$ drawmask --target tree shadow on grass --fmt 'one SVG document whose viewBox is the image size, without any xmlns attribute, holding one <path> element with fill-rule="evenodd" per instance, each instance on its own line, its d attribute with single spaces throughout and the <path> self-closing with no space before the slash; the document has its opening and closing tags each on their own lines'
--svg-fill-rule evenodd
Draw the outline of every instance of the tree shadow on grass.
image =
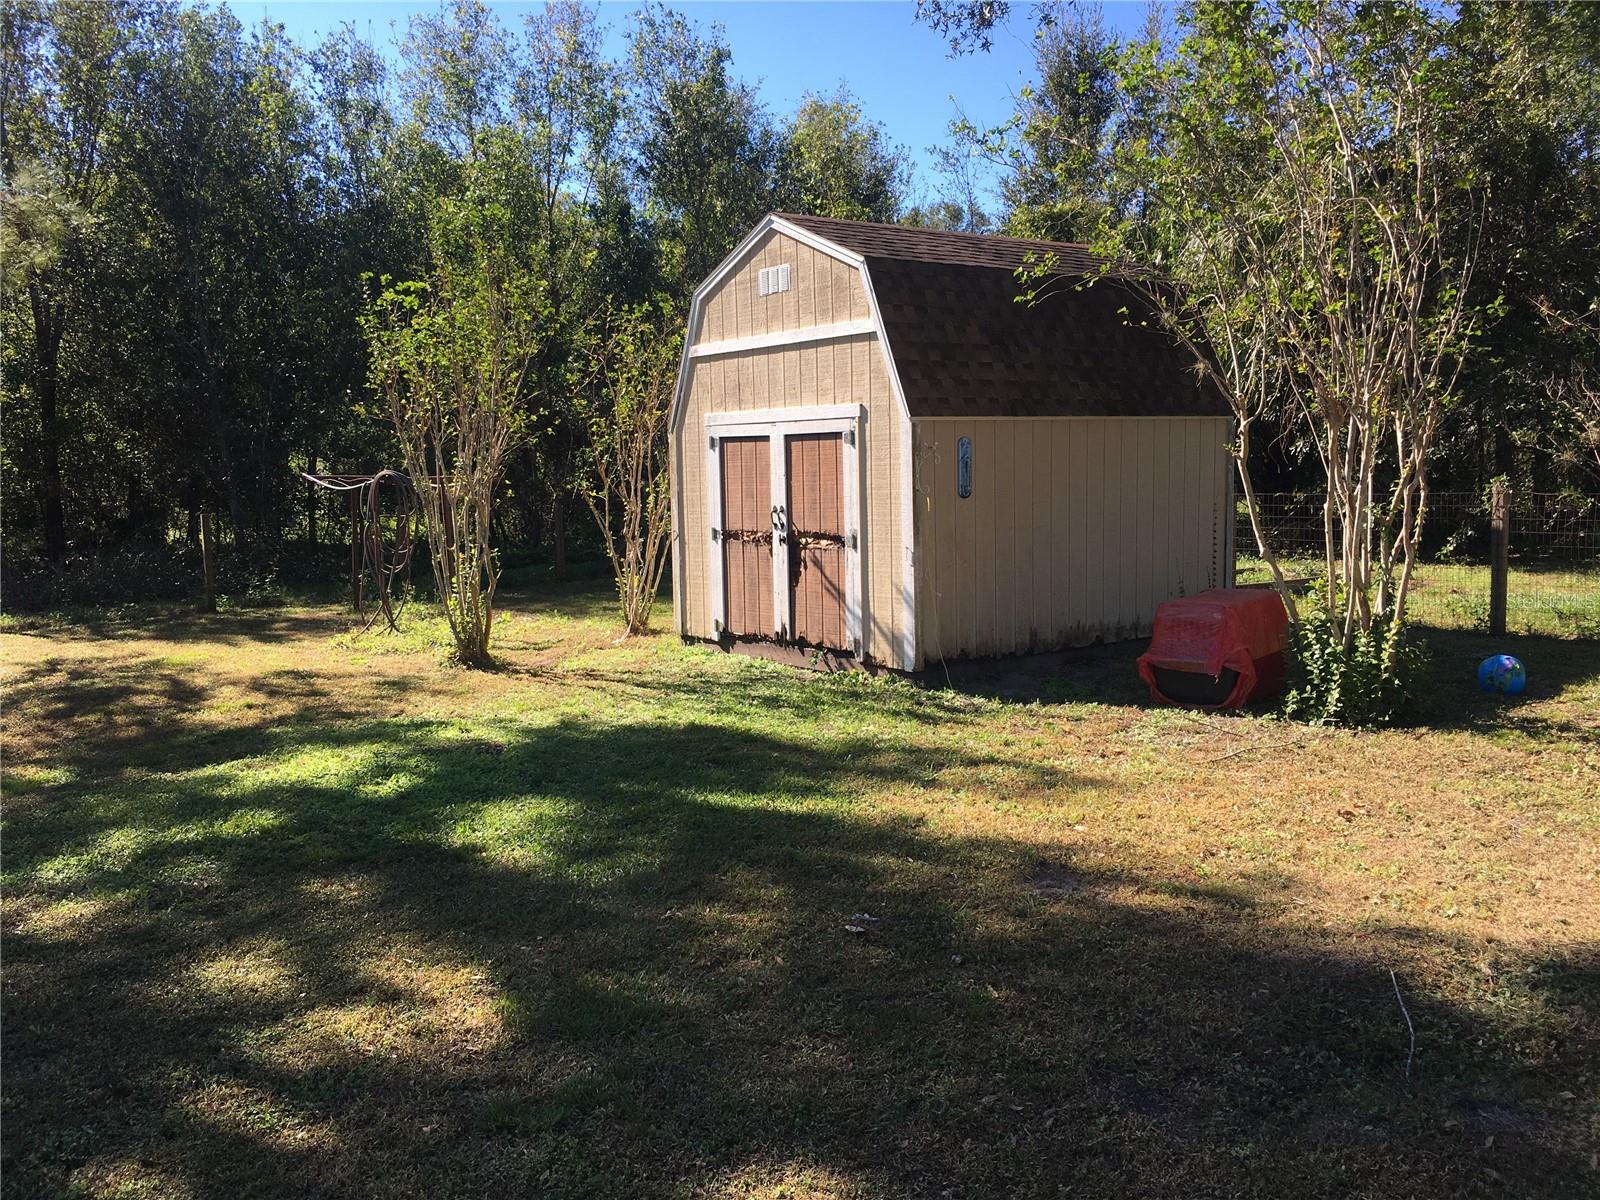
<svg viewBox="0 0 1600 1200">
<path fill-rule="evenodd" d="M 308 609 L 295 607 L 228 610 L 212 614 L 197 613 L 190 605 L 153 605 L 116 609 L 90 609 L 55 617 L 21 618 L 8 633 L 52 641 L 121 641 L 135 636 L 175 642 L 233 645 L 280 644 L 359 629 L 363 619 L 348 608 L 330 605 Z"/>
<path fill-rule="evenodd" d="M 910 816 L 877 810 L 869 796 L 927 771 L 927 753 L 869 735 L 818 743 L 706 722 L 567 720 L 547 725 L 413 721 L 291 728 L 274 759 L 244 770 L 201 769 L 142 783 L 112 804 L 70 788 L 8 820 L 6 866 L 23 912 L 7 934 L 5 1194 L 19 1197 L 122 1184 L 200 1195 L 680 1195 L 791 1184 L 874 1195 L 1324 1195 L 1569 1194 L 1595 1183 L 1579 1101 L 1596 1054 L 1593 950 L 1508 966 L 1503 992 L 1470 1009 L 1406 986 L 1421 1045 L 1414 1083 L 1405 1081 L 1406 1034 L 1385 967 L 1421 967 L 1409 931 L 1372 928 L 1357 952 L 1320 931 L 1258 920 L 1242 898 L 1099 865 L 1093 843 L 1042 867 L 1035 847 L 991 839 L 936 836 Z M 962 764 L 1022 771 L 1028 786 L 1070 792 L 1098 781 L 970 750 Z M 1467 952 L 1429 939 L 1435 961 Z"/>
<path fill-rule="evenodd" d="M 1430 665 L 1411 724 L 1423 728 L 1486 731 L 1505 729 L 1539 738 L 1600 737 L 1600 703 L 1579 699 L 1569 712 L 1538 711 L 1537 707 L 1600 681 L 1600 640 L 1523 635 L 1491 636 L 1483 633 L 1419 626 L 1413 633 L 1429 648 Z M 920 673 L 922 684 L 974 696 L 1024 703 L 1086 702 L 1143 708 L 1158 707 L 1137 672 L 1136 662 L 1150 642 L 1141 640 L 1006 659 L 953 662 Z M 1504 652 L 1522 659 L 1528 671 L 1528 689 L 1519 697 L 1485 694 L 1477 688 L 1476 671 L 1483 658 Z M 1271 711 L 1272 701 L 1243 710 L 1246 714 Z"/>
<path fill-rule="evenodd" d="M 1423 692 L 1418 723 L 1433 728 L 1484 731 L 1508 729 L 1534 737 L 1600 736 L 1600 665 L 1600 640 L 1559 638 L 1535 635 L 1491 635 L 1479 632 L 1419 627 L 1416 634 L 1428 647 L 1430 658 L 1429 678 Z M 1523 662 L 1527 672 L 1527 689 L 1516 697 L 1481 692 L 1477 683 L 1477 667 L 1486 657 L 1509 653 Z M 1597 693 L 1586 701 L 1580 697 L 1564 712 L 1540 711 L 1531 706 L 1547 706 L 1568 691 Z"/>
</svg>

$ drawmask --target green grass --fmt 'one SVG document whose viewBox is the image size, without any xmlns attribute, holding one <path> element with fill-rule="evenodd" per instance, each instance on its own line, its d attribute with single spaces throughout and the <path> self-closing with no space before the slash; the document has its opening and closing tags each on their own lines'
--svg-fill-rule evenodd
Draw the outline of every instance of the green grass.
<svg viewBox="0 0 1600 1200">
<path fill-rule="evenodd" d="M 1512 566 L 1507 583 L 1507 631 L 1542 636 L 1592 638 L 1600 637 L 1600 567 L 1582 568 Z M 1416 624 L 1437 628 L 1483 631 L 1488 625 L 1490 573 L 1487 566 L 1462 563 L 1422 563 L 1417 568 L 1408 605 L 1409 618 Z M 1270 574 L 1260 560 L 1240 558 L 1236 580 L 1242 585 L 1269 582 Z M 1293 559 L 1282 562 L 1282 569 L 1289 578 L 1317 579 L 1324 568 L 1319 560 Z"/>
<path fill-rule="evenodd" d="M 1471 668 L 1491 644 L 1467 632 L 1432 632 L 1438 674 L 1422 726 L 1379 734 L 1296 728 L 1264 716 L 1210 717 L 1148 707 L 1131 672 L 1136 645 L 956 673 L 954 690 L 855 675 L 815 675 L 649 637 L 619 645 L 605 590 L 592 587 L 507 596 L 501 671 L 479 675 L 444 666 L 435 622 L 418 608 L 401 635 L 356 635 L 336 608 L 292 608 L 194 618 L 169 609 L 14 625 L 6 632 L 4 1196 L 734 1196 L 1101 1195 L 1574 1195 L 1596 1188 L 1600 954 L 1600 645 L 1543 638 L 1496 640 L 1529 663 L 1530 694 L 1509 704 L 1471 690 Z M 1420 1035 L 1411 1079 L 1393 969 Z"/>
</svg>

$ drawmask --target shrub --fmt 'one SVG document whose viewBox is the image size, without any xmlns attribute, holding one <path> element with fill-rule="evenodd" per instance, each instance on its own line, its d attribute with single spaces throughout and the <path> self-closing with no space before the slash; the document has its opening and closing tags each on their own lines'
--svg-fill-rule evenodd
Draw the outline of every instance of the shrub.
<svg viewBox="0 0 1600 1200">
<path fill-rule="evenodd" d="M 1429 661 L 1425 645 L 1410 638 L 1408 628 L 1389 619 L 1375 620 L 1370 631 L 1357 630 L 1348 650 L 1344 644 L 1342 630 L 1324 618 L 1309 616 L 1290 627 L 1288 650 L 1289 686 L 1282 706 L 1287 717 L 1308 722 L 1363 726 L 1392 724 L 1405 716 L 1413 707 Z"/>
<path fill-rule="evenodd" d="M 75 550 L 59 565 L 26 554 L 8 553 L 0 586 L 0 608 L 9 613 L 58 611 L 197 599 L 201 589 L 202 569 L 199 550 L 177 540 L 171 543 L 131 543 L 122 547 Z M 219 601 L 234 607 L 260 607 L 281 604 L 307 590 L 342 596 L 348 576 L 349 550 L 341 545 L 311 547 L 296 543 L 266 548 L 247 554 L 225 545 L 218 548 L 216 578 Z"/>
</svg>

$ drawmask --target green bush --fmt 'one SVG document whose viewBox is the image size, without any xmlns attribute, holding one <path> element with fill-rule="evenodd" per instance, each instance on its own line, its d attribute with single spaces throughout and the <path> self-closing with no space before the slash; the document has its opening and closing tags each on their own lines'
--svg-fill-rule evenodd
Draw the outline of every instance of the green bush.
<svg viewBox="0 0 1600 1200">
<path fill-rule="evenodd" d="M 1287 651 L 1288 686 L 1282 708 L 1287 717 L 1308 722 L 1361 726 L 1393 724 L 1411 712 L 1428 665 L 1427 647 L 1411 638 L 1407 628 L 1386 619 L 1375 623 L 1370 631 L 1356 633 L 1348 650 L 1344 644 L 1341 629 L 1313 612 L 1290 627 Z M 1392 664 L 1386 669 L 1385 659 L 1392 657 Z"/>
</svg>

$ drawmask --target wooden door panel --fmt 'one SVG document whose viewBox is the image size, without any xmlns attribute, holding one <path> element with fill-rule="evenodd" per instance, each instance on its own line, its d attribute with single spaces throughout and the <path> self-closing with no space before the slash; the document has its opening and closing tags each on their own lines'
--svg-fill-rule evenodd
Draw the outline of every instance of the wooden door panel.
<svg viewBox="0 0 1600 1200">
<path fill-rule="evenodd" d="M 771 474 L 771 442 L 767 437 L 720 438 L 723 522 L 721 532 L 728 632 L 737 637 L 771 637 L 774 627 Z"/>
<path fill-rule="evenodd" d="M 843 455 L 843 439 L 840 433 L 793 435 L 786 439 L 792 637 L 803 644 L 848 650 L 845 594 L 846 572 Z"/>
</svg>

